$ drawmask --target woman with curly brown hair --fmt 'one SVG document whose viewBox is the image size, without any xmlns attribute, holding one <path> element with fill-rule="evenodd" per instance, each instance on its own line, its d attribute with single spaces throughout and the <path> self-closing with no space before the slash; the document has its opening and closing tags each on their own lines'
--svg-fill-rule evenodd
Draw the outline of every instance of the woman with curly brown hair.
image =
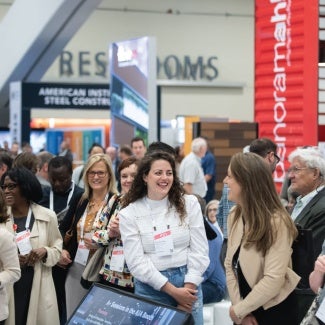
<svg viewBox="0 0 325 325">
<path fill-rule="evenodd" d="M 135 293 L 142 296 L 158 302 L 177 307 L 193 314 L 196 324 L 203 324 L 202 301 L 202 292 L 201 288 L 202 276 L 209 263 L 208 252 L 208 246 L 203 223 L 202 213 L 197 198 L 191 195 L 185 195 L 181 184 L 176 174 L 174 157 L 163 152 L 153 152 L 142 159 L 136 176 L 132 185 L 123 202 L 123 209 L 119 212 L 121 234 L 124 245 L 124 252 L 127 264 L 135 279 Z"/>
</svg>

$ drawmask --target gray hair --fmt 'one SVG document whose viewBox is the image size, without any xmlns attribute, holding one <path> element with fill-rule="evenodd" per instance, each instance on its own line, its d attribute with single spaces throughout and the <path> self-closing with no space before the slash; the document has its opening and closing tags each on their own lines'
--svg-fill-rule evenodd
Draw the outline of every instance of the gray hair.
<svg viewBox="0 0 325 325">
<path fill-rule="evenodd" d="M 305 148 L 298 148 L 291 153 L 288 158 L 289 162 L 292 163 L 293 159 L 297 158 L 301 160 L 305 163 L 307 167 L 311 168 L 315 168 L 319 169 L 320 173 L 320 174 L 324 179 L 325 173 L 325 159 L 322 153 L 318 148 L 314 147 L 309 147 Z"/>
<path fill-rule="evenodd" d="M 200 149 L 200 148 L 205 147 L 207 147 L 207 143 L 205 139 L 200 137 L 193 139 L 192 144 L 191 142 L 191 146 L 192 152 L 197 153 L 199 153 Z"/>
</svg>

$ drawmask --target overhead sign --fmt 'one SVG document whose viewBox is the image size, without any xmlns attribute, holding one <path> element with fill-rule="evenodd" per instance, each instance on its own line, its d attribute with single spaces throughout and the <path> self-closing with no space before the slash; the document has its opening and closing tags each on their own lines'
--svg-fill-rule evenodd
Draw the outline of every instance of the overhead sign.
<svg viewBox="0 0 325 325">
<path fill-rule="evenodd" d="M 277 144 L 279 149 L 278 154 L 281 159 L 274 174 L 276 182 L 282 182 L 285 176 L 285 171 L 288 164 L 287 157 L 291 151 L 298 146 L 307 145 L 317 145 L 318 139 L 317 131 L 318 127 L 318 54 L 318 0 L 289 1 L 271 0 L 255 0 L 255 7 L 255 94 L 255 120 L 259 126 L 259 137 L 269 137 Z"/>
<path fill-rule="evenodd" d="M 21 98 L 21 82 L 11 82 L 10 85 L 10 133 L 11 143 L 14 142 L 19 142 L 21 141 L 22 133 L 22 121 Z"/>
<path fill-rule="evenodd" d="M 109 86 L 106 84 L 78 84 L 46 83 L 22 83 L 22 102 L 24 107 L 63 109 L 67 108 L 72 109 L 104 109 L 106 110 L 110 108 Z"/>
</svg>

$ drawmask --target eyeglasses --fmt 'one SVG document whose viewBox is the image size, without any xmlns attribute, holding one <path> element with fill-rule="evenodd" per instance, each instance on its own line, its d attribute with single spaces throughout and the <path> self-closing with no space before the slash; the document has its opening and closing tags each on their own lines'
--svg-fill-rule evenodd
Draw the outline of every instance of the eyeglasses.
<svg viewBox="0 0 325 325">
<path fill-rule="evenodd" d="M 10 184 L 2 185 L 1 184 L 1 188 L 4 192 L 7 188 L 10 192 L 11 191 L 16 188 L 18 184 L 14 183 L 8 183 Z"/>
<path fill-rule="evenodd" d="M 273 153 L 275 160 L 275 164 L 278 164 L 279 163 L 281 159 L 280 158 L 276 153 L 272 151 L 270 151 L 266 154 L 270 154 L 272 152 L 273 152 Z"/>
<path fill-rule="evenodd" d="M 279 163 L 281 159 L 280 158 L 276 153 L 274 153 L 275 161 L 276 159 L 276 164 L 278 164 Z"/>
<path fill-rule="evenodd" d="M 217 211 L 219 209 L 215 208 L 212 208 L 208 209 L 208 212 Z"/>
<path fill-rule="evenodd" d="M 299 174 L 301 170 L 304 170 L 310 168 L 308 167 L 300 167 L 294 166 L 290 168 L 287 171 L 288 175 L 290 173 L 295 174 Z"/>
<path fill-rule="evenodd" d="M 104 178 L 107 174 L 107 172 L 101 171 L 91 171 L 87 173 L 89 178 L 94 178 L 96 174 L 98 177 L 99 178 Z"/>
</svg>

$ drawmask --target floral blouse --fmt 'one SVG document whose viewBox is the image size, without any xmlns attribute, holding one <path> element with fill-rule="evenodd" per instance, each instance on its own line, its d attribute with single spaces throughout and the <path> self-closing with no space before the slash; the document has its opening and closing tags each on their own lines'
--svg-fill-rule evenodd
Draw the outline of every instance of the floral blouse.
<svg viewBox="0 0 325 325">
<path fill-rule="evenodd" d="M 103 210 L 95 226 L 95 232 L 92 238 L 92 240 L 98 244 L 103 246 L 107 246 L 107 248 L 104 259 L 104 263 L 100 273 L 105 281 L 121 287 L 132 288 L 134 287 L 133 278 L 124 259 L 124 266 L 122 272 L 112 270 L 110 266 L 114 248 L 119 247 L 123 247 L 123 244 L 121 238 L 109 238 L 109 221 L 114 219 L 117 215 L 120 209 L 120 205 L 121 195 L 113 195 L 109 201 L 107 205 Z"/>
</svg>

